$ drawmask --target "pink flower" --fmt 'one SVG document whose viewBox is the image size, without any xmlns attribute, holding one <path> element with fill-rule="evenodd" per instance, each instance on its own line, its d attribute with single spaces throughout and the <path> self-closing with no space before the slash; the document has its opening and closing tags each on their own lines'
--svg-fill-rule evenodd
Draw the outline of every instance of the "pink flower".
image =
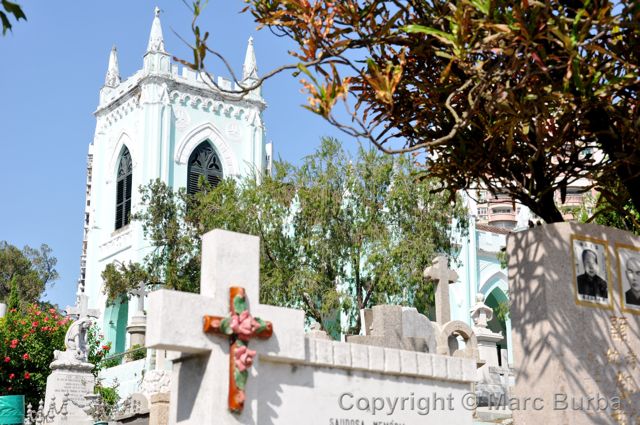
<svg viewBox="0 0 640 425">
<path fill-rule="evenodd" d="M 39 326 L 39 322 L 38 321 L 34 321 L 33 323 L 32 321 L 32 327 L 34 327 L 35 328 Z"/>
<path fill-rule="evenodd" d="M 6 363 L 9 363 L 11 360 L 9 356 L 7 356 L 4 358 L 4 362 Z"/>
<path fill-rule="evenodd" d="M 29 358 L 30 358 L 28 353 L 26 353 L 22 356 L 24 360 L 29 360 Z"/>
<path fill-rule="evenodd" d="M 18 339 L 14 339 L 11 341 L 10 348 L 15 349 L 17 346 L 19 342 Z"/>
<path fill-rule="evenodd" d="M 235 362 L 236 368 L 241 372 L 247 370 L 253 363 L 253 359 L 256 355 L 256 351 L 251 350 L 244 346 L 239 346 L 234 350 Z"/>
<path fill-rule="evenodd" d="M 51 308 L 50 307 L 49 312 L 52 314 L 56 313 L 56 309 L 55 308 Z"/>
<path fill-rule="evenodd" d="M 246 310 L 239 315 L 236 314 L 231 317 L 231 328 L 241 341 L 248 341 L 253 334 L 261 325 L 251 316 L 249 312 Z"/>
<path fill-rule="evenodd" d="M 43 313 L 40 311 L 36 311 L 35 314 L 37 316 L 39 316 Z"/>
<path fill-rule="evenodd" d="M 15 374 L 13 373 L 12 372 L 9 376 L 9 379 L 12 380 L 15 378 Z"/>
<path fill-rule="evenodd" d="M 24 380 L 25 378 L 26 380 L 30 379 L 30 375 L 29 372 L 25 372 L 24 376 Z"/>
</svg>

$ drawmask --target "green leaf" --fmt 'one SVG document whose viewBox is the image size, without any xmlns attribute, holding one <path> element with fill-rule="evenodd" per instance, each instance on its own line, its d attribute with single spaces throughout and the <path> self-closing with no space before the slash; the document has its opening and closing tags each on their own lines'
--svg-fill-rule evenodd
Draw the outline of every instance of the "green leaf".
<svg viewBox="0 0 640 425">
<path fill-rule="evenodd" d="M 237 387 L 242 391 L 244 391 L 246 387 L 246 384 L 248 376 L 248 370 L 241 372 L 237 369 L 234 369 L 234 376 L 236 384 Z"/>
<path fill-rule="evenodd" d="M 220 328 L 223 334 L 228 335 L 232 335 L 233 332 L 230 326 L 230 318 L 226 318 L 221 321 L 221 323 Z"/>
<path fill-rule="evenodd" d="M 408 33 L 423 33 L 434 37 L 447 44 L 454 46 L 456 45 L 456 37 L 452 34 L 446 33 L 446 32 L 429 27 L 418 25 L 413 24 L 402 27 L 402 31 L 403 30 Z"/>
<path fill-rule="evenodd" d="M 237 294 L 234 298 L 233 302 L 234 308 L 236 314 L 239 314 L 247 310 L 246 300 L 245 297 L 238 295 Z"/>
<path fill-rule="evenodd" d="M 484 15 L 488 15 L 489 14 L 490 4 L 490 0 L 471 0 L 471 4 L 479 11 L 483 13 Z"/>
<path fill-rule="evenodd" d="M 259 333 L 265 330 L 267 326 L 266 322 L 265 321 L 261 319 L 256 317 L 255 319 L 260 325 L 259 327 L 256 331 L 256 333 Z"/>
</svg>

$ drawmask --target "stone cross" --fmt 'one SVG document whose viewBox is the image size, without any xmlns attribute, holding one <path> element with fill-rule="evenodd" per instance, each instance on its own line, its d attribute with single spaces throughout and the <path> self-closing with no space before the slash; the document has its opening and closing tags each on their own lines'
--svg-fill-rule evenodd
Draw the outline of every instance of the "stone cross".
<svg viewBox="0 0 640 425">
<path fill-rule="evenodd" d="M 433 265 L 425 269 L 423 275 L 425 279 L 429 279 L 435 281 L 437 286 L 435 295 L 436 311 L 436 323 L 443 325 L 451 320 L 449 290 L 449 284 L 457 281 L 458 277 L 456 272 L 448 268 L 448 264 L 447 257 L 443 255 L 438 255 L 433 261 Z"/>
<path fill-rule="evenodd" d="M 144 283 L 142 283 L 136 290 L 132 292 L 132 295 L 135 295 L 138 299 L 138 304 L 137 308 L 139 312 L 144 312 L 144 299 L 145 297 L 148 293 L 146 289 L 146 287 Z"/>
<path fill-rule="evenodd" d="M 303 360 L 305 356 L 304 311 L 259 304 L 259 274 L 260 242 L 258 237 L 219 230 L 214 230 L 204 235 L 202 241 L 202 262 L 200 294 L 185 293 L 163 289 L 149 293 L 146 342 L 148 347 L 168 350 L 180 353 L 174 355 L 171 386 L 170 423 L 184 425 L 211 423 L 212 418 L 216 418 L 216 423 L 227 424 L 257 424 L 258 396 L 261 362 L 281 358 Z M 212 333 L 202 331 L 207 322 L 206 316 L 229 317 L 232 312 L 229 303 L 232 287 L 243 287 L 246 294 L 247 309 L 257 316 L 268 318 L 272 324 L 273 334 L 270 338 L 253 340 L 251 344 L 255 344 L 256 356 L 247 369 L 244 408 L 241 412 L 233 413 L 228 409 L 230 392 L 229 371 L 230 363 L 235 361 L 229 342 Z M 208 328 L 215 329 L 215 322 L 209 318 Z"/>
<path fill-rule="evenodd" d="M 88 296 L 81 292 L 78 296 L 76 306 L 70 307 L 69 305 L 65 310 L 68 316 L 77 316 L 77 320 L 81 320 L 87 318 L 98 318 L 100 313 L 98 309 L 88 309 Z"/>
</svg>

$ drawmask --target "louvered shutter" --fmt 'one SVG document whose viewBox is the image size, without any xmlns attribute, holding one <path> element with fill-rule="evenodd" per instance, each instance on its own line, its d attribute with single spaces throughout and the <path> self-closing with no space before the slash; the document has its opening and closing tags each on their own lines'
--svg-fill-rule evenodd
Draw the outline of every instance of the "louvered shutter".
<svg viewBox="0 0 640 425">
<path fill-rule="evenodd" d="M 211 187 L 217 186 L 221 181 L 223 177 L 223 173 L 219 158 L 215 151 L 209 142 L 205 141 L 198 146 L 189 157 L 188 168 L 187 193 L 192 195 L 200 191 L 199 184 L 201 175 L 208 182 Z"/>
</svg>

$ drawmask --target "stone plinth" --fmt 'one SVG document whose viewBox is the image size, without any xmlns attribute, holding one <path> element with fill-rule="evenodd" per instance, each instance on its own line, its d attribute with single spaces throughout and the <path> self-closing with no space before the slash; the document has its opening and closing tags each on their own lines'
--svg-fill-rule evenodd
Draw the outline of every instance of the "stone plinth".
<svg viewBox="0 0 640 425">
<path fill-rule="evenodd" d="M 132 317 L 131 322 L 126 329 L 130 336 L 130 347 L 141 347 L 145 346 L 146 320 L 145 314 L 140 314 Z"/>
<path fill-rule="evenodd" d="M 92 373 L 93 365 L 88 363 L 70 362 L 65 364 L 61 362 L 52 364 L 52 372 L 47 379 L 45 401 L 45 413 L 49 412 L 52 408 L 58 413 L 62 408 L 62 404 L 66 401 L 66 409 L 68 413 L 65 420 L 62 415 L 56 414 L 52 424 L 56 425 L 61 424 L 90 425 L 94 423 L 89 415 L 83 410 L 88 407 L 88 402 L 85 396 L 94 392 L 95 379 Z"/>
<path fill-rule="evenodd" d="M 149 425 L 169 425 L 169 409 L 170 397 L 169 393 L 158 393 L 150 396 L 150 406 Z"/>
<path fill-rule="evenodd" d="M 640 306 L 634 309 L 624 303 L 624 294 L 629 285 L 627 267 L 629 256 L 640 256 L 640 239 L 626 232 L 601 226 L 560 223 L 537 227 L 528 231 L 510 234 L 507 242 L 515 372 L 514 400 L 519 404 L 512 409 L 517 425 L 568 424 L 576 425 L 638 423 L 640 416 L 639 362 L 640 344 Z M 585 257 L 595 257 L 591 272 L 593 277 L 585 278 Z M 585 251 L 594 252 L 586 256 Z"/>
</svg>

